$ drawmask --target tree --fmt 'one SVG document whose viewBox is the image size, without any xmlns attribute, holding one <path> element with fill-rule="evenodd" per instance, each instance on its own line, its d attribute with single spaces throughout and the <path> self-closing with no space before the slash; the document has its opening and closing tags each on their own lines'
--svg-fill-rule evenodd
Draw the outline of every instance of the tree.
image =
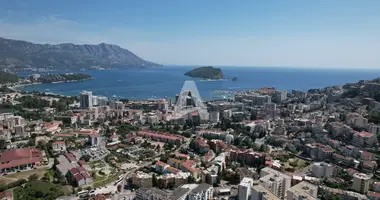
<svg viewBox="0 0 380 200">
<path fill-rule="evenodd" d="M 153 187 L 157 187 L 158 183 L 158 181 L 156 176 L 153 172 L 152 177 L 152 181 Z"/>
<path fill-rule="evenodd" d="M 0 149 L 6 149 L 7 144 L 5 140 L 4 139 L 0 139 Z"/>
<path fill-rule="evenodd" d="M 91 158 L 91 156 L 87 154 L 83 155 L 80 159 L 81 160 L 85 160 L 83 161 L 89 162 Z"/>
<path fill-rule="evenodd" d="M 187 180 L 188 184 L 196 183 L 196 179 L 192 176 L 190 176 L 192 175 L 188 176 Z"/>
<path fill-rule="evenodd" d="M 33 174 L 29 176 L 28 179 L 30 181 L 34 181 L 38 180 L 39 176 L 37 174 Z"/>
</svg>

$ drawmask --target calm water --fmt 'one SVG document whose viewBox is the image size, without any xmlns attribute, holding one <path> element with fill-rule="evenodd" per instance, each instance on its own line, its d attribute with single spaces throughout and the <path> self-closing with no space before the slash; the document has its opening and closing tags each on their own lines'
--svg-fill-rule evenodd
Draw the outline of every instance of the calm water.
<svg viewBox="0 0 380 200">
<path fill-rule="evenodd" d="M 146 99 L 154 97 L 158 98 L 165 97 L 172 97 L 180 91 L 185 80 L 195 80 L 199 91 L 203 99 L 209 99 L 218 98 L 214 91 L 219 90 L 227 90 L 232 91 L 254 89 L 265 87 L 273 87 L 283 90 L 307 90 L 313 88 L 319 88 L 334 85 L 340 85 L 349 82 L 356 82 L 363 79 L 371 79 L 380 77 L 380 70 L 348 70 L 326 69 L 303 69 L 281 68 L 257 67 L 221 67 L 226 78 L 238 77 L 237 81 L 226 80 L 216 81 L 203 81 L 182 75 L 187 71 L 196 67 L 182 67 L 167 66 L 163 68 L 145 69 L 134 69 L 99 71 L 92 71 L 80 72 L 92 75 L 95 78 L 92 80 L 74 83 L 44 84 L 28 86 L 24 87 L 24 90 L 29 91 L 51 92 L 66 95 L 78 95 L 80 91 L 86 90 L 91 91 L 96 95 L 101 95 L 110 97 L 114 95 L 121 98 L 138 99 Z M 28 74 L 20 74 L 25 76 Z"/>
</svg>

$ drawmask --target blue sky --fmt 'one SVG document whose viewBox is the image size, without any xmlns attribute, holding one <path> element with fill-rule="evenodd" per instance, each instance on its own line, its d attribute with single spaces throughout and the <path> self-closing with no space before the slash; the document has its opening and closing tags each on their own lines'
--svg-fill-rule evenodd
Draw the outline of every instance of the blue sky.
<svg viewBox="0 0 380 200">
<path fill-rule="evenodd" d="M 96 44 L 103 42 L 115 44 L 128 49 L 145 59 L 164 64 L 189 65 L 265 66 L 322 67 L 357 68 L 380 68 L 380 0 L 320 0 L 316 1 L 294 0 L 206 0 L 193 0 L 189 1 L 175 0 L 115 0 L 111 1 L 91 0 L 67 0 L 63 1 L 41 0 L 0 0 L 0 36 L 40 43 L 59 43 L 68 42 L 81 44 L 85 43 Z"/>
</svg>

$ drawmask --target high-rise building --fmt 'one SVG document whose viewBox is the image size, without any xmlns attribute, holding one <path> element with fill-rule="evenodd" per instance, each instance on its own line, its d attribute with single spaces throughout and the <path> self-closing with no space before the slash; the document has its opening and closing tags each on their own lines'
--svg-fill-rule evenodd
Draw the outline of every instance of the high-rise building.
<svg viewBox="0 0 380 200">
<path fill-rule="evenodd" d="M 239 200 L 248 200 L 250 198 L 251 192 L 251 188 L 253 183 L 253 179 L 252 178 L 244 177 L 240 183 L 238 187 L 238 192 Z"/>
<path fill-rule="evenodd" d="M 98 106 L 106 106 L 108 103 L 108 98 L 103 96 L 98 96 L 97 98 Z"/>
<path fill-rule="evenodd" d="M 291 184 L 291 177 L 278 171 L 268 167 L 265 168 L 264 168 L 260 171 L 260 175 L 259 184 L 261 185 L 270 191 L 275 195 L 281 199 L 286 198 L 286 191 L 290 188 Z"/>
<path fill-rule="evenodd" d="M 179 95 L 176 96 L 176 101 L 174 107 L 174 111 L 176 115 L 179 115 L 184 117 L 187 119 L 195 115 L 199 115 L 200 120 L 203 121 L 208 121 L 209 119 L 209 114 L 206 107 L 203 102 L 194 81 L 185 81 L 185 82 L 181 91 Z"/>
<path fill-rule="evenodd" d="M 285 100 L 287 99 L 287 91 L 276 91 L 274 95 L 274 99 L 276 103 L 280 103 Z"/>
<path fill-rule="evenodd" d="M 93 98 L 92 92 L 88 91 L 84 91 L 80 93 L 80 107 L 83 108 L 89 108 L 93 106 L 93 102 L 92 98 Z"/>
<path fill-rule="evenodd" d="M 367 193 L 369 189 L 369 185 L 371 180 L 371 176 L 366 174 L 360 173 L 355 173 L 353 176 L 353 180 L 352 189 L 357 192 L 363 193 L 363 194 Z"/>
</svg>

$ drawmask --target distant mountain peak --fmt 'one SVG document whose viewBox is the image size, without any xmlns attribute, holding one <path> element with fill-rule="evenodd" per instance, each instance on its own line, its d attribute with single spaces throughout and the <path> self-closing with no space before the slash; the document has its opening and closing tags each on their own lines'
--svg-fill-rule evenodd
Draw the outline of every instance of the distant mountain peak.
<svg viewBox="0 0 380 200">
<path fill-rule="evenodd" d="M 97 45 L 86 44 L 82 45 L 78 45 L 71 43 L 53 44 L 37 44 L 25 41 L 2 38 L 0 36 L 0 69 L 12 67 L 17 69 L 30 67 L 56 69 L 75 69 L 88 68 L 92 66 L 99 66 L 123 68 L 126 67 L 155 67 L 160 65 L 144 60 L 128 50 L 113 44 L 108 44 L 103 42 Z"/>
</svg>

